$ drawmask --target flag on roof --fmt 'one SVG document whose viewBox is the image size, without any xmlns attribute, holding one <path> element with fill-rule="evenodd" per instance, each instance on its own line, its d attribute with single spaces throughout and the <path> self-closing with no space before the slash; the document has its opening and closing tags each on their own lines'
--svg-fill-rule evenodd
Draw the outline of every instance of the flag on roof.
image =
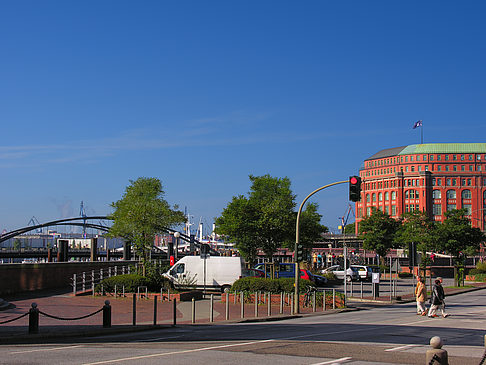
<svg viewBox="0 0 486 365">
<path fill-rule="evenodd" d="M 422 127 L 422 120 L 418 120 L 418 121 L 414 123 L 413 128 L 414 129 L 416 129 L 418 127 Z"/>
</svg>

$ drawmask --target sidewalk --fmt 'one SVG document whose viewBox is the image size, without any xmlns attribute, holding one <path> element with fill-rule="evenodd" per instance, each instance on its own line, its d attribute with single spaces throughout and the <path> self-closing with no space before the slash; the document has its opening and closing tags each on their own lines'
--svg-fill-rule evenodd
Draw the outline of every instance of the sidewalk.
<svg viewBox="0 0 486 365">
<path fill-rule="evenodd" d="M 91 296 L 74 296 L 69 293 L 44 293 L 34 297 L 13 299 L 8 301 L 16 307 L 0 312 L 0 322 L 16 318 L 28 312 L 32 303 L 36 303 L 39 310 L 44 313 L 63 318 L 74 318 L 88 315 L 97 311 L 103 307 L 105 300 L 109 300 L 112 308 L 111 318 L 112 328 L 102 328 L 102 312 L 98 313 L 90 317 L 78 320 L 61 320 L 47 317 L 43 315 L 39 315 L 39 334 L 28 334 L 29 322 L 29 315 L 18 320 L 5 324 L 0 324 L 0 343 L 33 342 L 44 342 L 49 338 L 77 337 L 103 335 L 116 333 L 140 331 L 158 328 L 171 328 L 173 324 L 173 302 L 163 301 L 158 297 L 156 326 L 153 325 L 154 317 L 154 299 L 141 299 L 136 301 L 136 326 L 133 326 L 133 297 L 122 298 Z M 262 304 L 258 305 L 258 316 L 256 316 L 254 304 L 244 304 L 244 318 L 241 318 L 241 305 L 230 302 L 228 320 L 226 320 L 226 305 L 219 297 L 213 301 L 213 310 L 214 324 L 258 321 L 277 320 L 301 316 L 329 314 L 355 309 L 328 309 L 324 312 L 322 307 L 317 307 L 315 312 L 309 307 L 301 307 L 300 315 L 292 315 L 290 306 L 285 306 L 281 314 L 279 304 L 273 303 L 271 307 L 271 316 L 268 316 L 268 304 Z M 374 300 L 370 298 L 348 298 L 348 303 L 368 303 L 374 305 L 390 305 L 415 301 L 413 294 L 402 295 L 401 299 L 390 302 L 389 296 L 381 297 Z M 176 325 L 192 325 L 192 302 L 176 302 Z M 210 324 L 210 302 L 208 298 L 195 302 L 195 324 Z M 467 283 L 475 287 L 458 289 L 444 288 L 448 296 L 486 288 L 486 283 Z"/>
<path fill-rule="evenodd" d="M 173 301 L 160 301 L 160 296 L 157 297 L 157 310 L 156 327 L 154 327 L 154 299 L 141 299 L 136 301 L 136 326 L 133 326 L 133 297 L 126 297 L 74 296 L 68 292 L 63 294 L 41 295 L 36 297 L 13 299 L 8 301 L 16 307 L 0 312 L 0 322 L 11 320 L 29 312 L 32 303 L 36 303 L 39 311 L 54 316 L 67 319 L 72 319 L 88 315 L 97 311 L 103 307 L 106 300 L 110 301 L 111 309 L 111 328 L 102 328 L 103 314 L 101 312 L 87 318 L 76 320 L 61 320 L 45 316 L 41 313 L 39 317 L 39 334 L 28 334 L 29 324 L 29 315 L 22 318 L 6 324 L 0 324 L 0 343 L 23 342 L 35 342 L 51 338 L 72 337 L 137 331 L 158 328 L 170 328 L 173 324 Z M 269 320 L 276 320 L 295 317 L 291 312 L 290 306 L 285 306 L 280 314 L 280 305 L 273 303 L 271 307 L 271 317 L 268 316 L 268 304 L 258 304 L 258 316 L 255 312 L 255 307 L 253 303 L 244 305 L 244 318 L 241 318 L 241 304 L 229 303 L 228 321 L 226 317 L 226 304 L 218 297 L 213 300 L 213 317 L 215 323 L 222 323 Z M 192 302 L 182 302 L 176 301 L 176 325 L 192 325 Z M 208 298 L 195 302 L 195 324 L 210 324 L 210 300 Z M 313 314 L 312 308 L 306 307 L 301 309 L 301 315 Z M 325 313 L 335 313 L 342 310 L 333 310 L 328 308 Z M 322 307 L 316 309 L 316 313 L 323 314 Z"/>
</svg>

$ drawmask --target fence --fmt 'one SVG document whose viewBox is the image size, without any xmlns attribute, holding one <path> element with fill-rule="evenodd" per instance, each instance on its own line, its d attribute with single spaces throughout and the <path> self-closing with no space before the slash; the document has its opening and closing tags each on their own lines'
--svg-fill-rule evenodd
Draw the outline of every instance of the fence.
<svg viewBox="0 0 486 365">
<path fill-rule="evenodd" d="M 116 266 L 105 268 L 106 269 L 101 268 L 98 270 L 92 270 L 89 272 L 82 272 L 78 274 L 73 274 L 72 281 L 73 295 L 77 295 L 80 293 L 92 292 L 93 296 L 95 293 L 95 286 L 101 282 L 105 278 L 120 275 L 126 274 L 130 274 L 130 266 L 126 265 L 127 266 Z"/>
</svg>

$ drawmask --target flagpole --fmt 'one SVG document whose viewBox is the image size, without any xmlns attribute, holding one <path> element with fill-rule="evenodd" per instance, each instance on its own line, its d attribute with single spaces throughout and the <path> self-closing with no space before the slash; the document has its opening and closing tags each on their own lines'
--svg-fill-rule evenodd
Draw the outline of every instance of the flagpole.
<svg viewBox="0 0 486 365">
<path fill-rule="evenodd" d="M 423 122 L 421 125 L 421 144 L 423 144 Z"/>
</svg>

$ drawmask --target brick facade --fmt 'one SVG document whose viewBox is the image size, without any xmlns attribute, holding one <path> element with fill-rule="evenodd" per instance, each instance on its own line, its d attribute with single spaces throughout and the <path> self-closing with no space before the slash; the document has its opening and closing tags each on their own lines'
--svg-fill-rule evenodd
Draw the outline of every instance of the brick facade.
<svg viewBox="0 0 486 365">
<path fill-rule="evenodd" d="M 473 226 L 485 231 L 486 205 L 486 143 L 451 143 L 449 144 L 430 144 L 412 145 L 382 150 L 364 161 L 364 167 L 359 171 L 362 182 L 361 201 L 356 203 L 356 228 L 358 232 L 359 222 L 365 217 L 371 214 L 372 207 L 379 209 L 396 218 L 407 212 L 417 210 L 424 211 L 428 213 L 433 220 L 443 222 L 446 210 L 454 209 L 467 208 Z"/>
</svg>

